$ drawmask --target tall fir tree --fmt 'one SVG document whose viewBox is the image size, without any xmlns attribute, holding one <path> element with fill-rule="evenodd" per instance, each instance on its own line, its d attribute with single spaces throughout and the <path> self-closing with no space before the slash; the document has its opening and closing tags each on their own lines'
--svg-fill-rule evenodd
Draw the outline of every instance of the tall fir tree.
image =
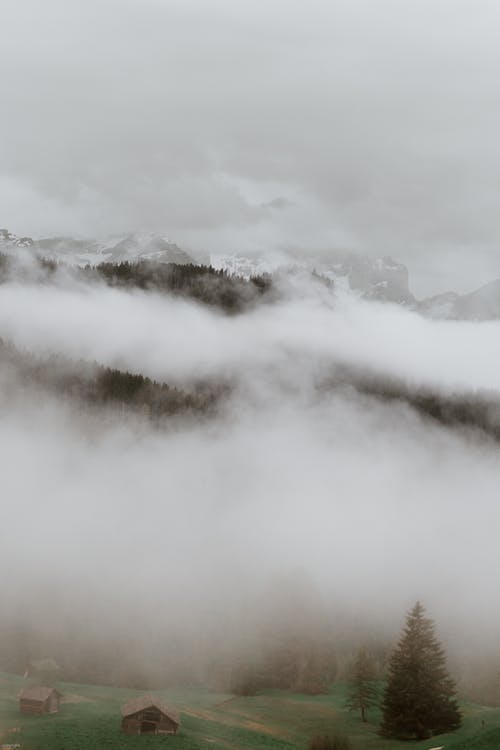
<svg viewBox="0 0 500 750">
<path fill-rule="evenodd" d="M 378 697 L 376 683 L 376 670 L 374 662 L 366 648 L 361 647 L 352 666 L 349 682 L 348 695 L 346 706 L 348 709 L 359 711 L 363 722 L 367 722 L 367 711 L 378 704 Z"/>
<path fill-rule="evenodd" d="M 461 715 L 455 695 L 455 685 L 447 672 L 444 652 L 434 633 L 434 622 L 426 617 L 424 608 L 418 601 L 408 615 L 401 639 L 390 660 L 388 678 L 382 705 L 383 715 L 381 730 L 381 735 L 401 739 L 425 739 L 433 735 L 457 729 L 461 723 Z"/>
</svg>

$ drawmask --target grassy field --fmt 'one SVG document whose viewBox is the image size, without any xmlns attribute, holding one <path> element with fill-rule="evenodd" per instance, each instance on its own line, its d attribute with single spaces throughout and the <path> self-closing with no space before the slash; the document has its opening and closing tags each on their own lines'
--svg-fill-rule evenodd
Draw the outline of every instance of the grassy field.
<svg viewBox="0 0 500 750">
<path fill-rule="evenodd" d="M 17 695 L 24 681 L 16 676 L 0 673 L 0 743 L 20 743 L 23 750 L 124 750 L 168 748 L 172 750 L 289 750 L 306 749 L 310 736 L 336 730 L 348 734 L 356 750 L 397 750 L 405 748 L 427 749 L 442 746 L 447 750 L 500 750 L 500 710 L 473 705 L 464 705 L 464 725 L 458 732 L 417 743 L 405 743 L 383 740 L 377 736 L 378 715 L 373 711 L 370 723 L 364 725 L 357 716 L 344 710 L 345 688 L 337 684 L 329 695 L 313 697 L 297 694 L 270 691 L 254 697 L 240 698 L 199 689 L 166 690 L 158 694 L 181 711 L 182 727 L 176 737 L 128 736 L 120 733 L 120 705 L 138 693 L 129 690 L 63 683 L 58 685 L 65 698 L 59 714 L 41 717 L 26 716 L 19 713 Z"/>
</svg>

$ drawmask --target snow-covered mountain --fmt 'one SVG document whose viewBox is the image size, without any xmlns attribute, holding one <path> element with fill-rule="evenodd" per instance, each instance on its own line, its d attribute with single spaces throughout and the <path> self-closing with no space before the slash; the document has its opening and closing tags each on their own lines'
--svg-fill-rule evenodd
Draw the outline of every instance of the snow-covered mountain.
<svg viewBox="0 0 500 750">
<path fill-rule="evenodd" d="M 353 253 L 333 251 L 316 254 L 301 254 L 297 252 L 285 257 L 281 256 L 273 261 L 266 257 L 253 256 L 251 257 L 219 255 L 211 258 L 212 265 L 226 270 L 231 273 L 247 277 L 266 272 L 272 272 L 285 265 L 293 265 L 314 270 L 332 280 L 334 284 L 368 299 L 391 302 L 403 305 L 433 319 L 460 320 L 489 320 L 500 319 L 500 279 L 494 281 L 469 294 L 461 295 L 453 291 L 447 292 L 418 301 L 410 291 L 408 270 L 405 266 L 388 256 L 374 259 Z"/>
<path fill-rule="evenodd" d="M 258 256 L 253 256 L 249 257 L 237 255 L 222 254 L 212 253 L 209 257 L 209 262 L 211 266 L 217 269 L 223 270 L 232 275 L 239 276 L 243 278 L 248 279 L 254 276 L 273 273 L 279 269 L 288 266 L 287 262 L 281 256 L 265 258 Z"/>
<path fill-rule="evenodd" d="M 214 254 L 200 262 L 206 262 L 231 274 L 246 278 L 292 267 L 317 272 L 332 281 L 337 288 L 343 288 L 366 299 L 391 302 L 403 305 L 431 318 L 453 320 L 489 320 L 500 319 L 500 278 L 468 294 L 461 295 L 451 291 L 421 300 L 416 300 L 409 287 L 409 275 L 407 267 L 388 256 L 375 259 L 345 251 L 329 251 L 306 253 L 295 250 L 272 256 L 255 254 L 247 256 Z M 117 263 L 125 261 L 151 260 L 164 263 L 190 264 L 198 262 L 168 238 L 151 233 L 134 233 L 100 240 L 65 237 L 54 237 L 35 240 L 29 237 L 17 235 L 4 228 L 0 230 L 0 253 L 36 255 L 74 265 L 94 265 L 106 261 Z"/>
<path fill-rule="evenodd" d="M 21 247 L 31 247 L 35 242 L 29 237 L 20 237 L 11 233 L 7 228 L 0 228 L 0 251 L 8 251 L 9 249 L 13 249 Z"/>
<path fill-rule="evenodd" d="M 214 267 L 223 269 L 230 273 L 248 278 L 254 275 L 273 272 L 280 268 L 292 266 L 313 270 L 367 298 L 394 302 L 410 306 L 415 305 L 415 299 L 409 289 L 408 271 L 406 267 L 389 257 L 371 259 L 354 253 L 336 252 L 301 255 L 297 252 L 287 255 L 281 255 L 274 258 L 254 256 L 250 257 L 225 255 L 211 255 L 211 263 Z"/>
<path fill-rule="evenodd" d="M 188 264 L 194 262 L 192 258 L 176 244 L 172 242 L 167 238 L 150 233 L 151 234 L 130 234 L 120 239 L 115 243 L 105 248 L 103 252 L 110 254 L 109 260 L 113 262 L 117 262 L 129 260 L 152 260 L 160 262 L 167 262 L 181 264 Z"/>
<path fill-rule="evenodd" d="M 191 257 L 174 243 L 165 237 L 150 233 L 136 233 L 102 240 L 90 239 L 77 239 L 69 237 L 54 237 L 35 240 L 29 237 L 19 237 L 13 234 L 6 229 L 0 229 L 0 252 L 14 253 L 21 248 L 28 248 L 32 252 L 43 257 L 74 265 L 95 264 L 106 261 L 117 263 L 123 261 L 152 260 L 165 263 L 189 264 L 194 262 Z"/>
</svg>

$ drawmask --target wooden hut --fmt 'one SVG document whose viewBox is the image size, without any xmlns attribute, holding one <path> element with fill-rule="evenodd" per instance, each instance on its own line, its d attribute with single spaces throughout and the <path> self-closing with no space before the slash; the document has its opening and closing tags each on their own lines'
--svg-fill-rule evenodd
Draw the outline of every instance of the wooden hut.
<svg viewBox="0 0 500 750">
<path fill-rule="evenodd" d="M 121 712 L 122 716 L 122 731 L 129 734 L 141 734 L 145 733 L 156 734 L 176 734 L 180 724 L 180 720 L 179 713 L 159 699 L 149 694 L 147 694 L 133 699 L 126 704 L 122 706 Z"/>
<path fill-rule="evenodd" d="M 55 713 L 59 711 L 60 701 L 60 693 L 54 687 L 34 686 L 29 686 L 22 689 L 19 697 L 20 711 L 23 713 L 41 715 Z"/>
</svg>

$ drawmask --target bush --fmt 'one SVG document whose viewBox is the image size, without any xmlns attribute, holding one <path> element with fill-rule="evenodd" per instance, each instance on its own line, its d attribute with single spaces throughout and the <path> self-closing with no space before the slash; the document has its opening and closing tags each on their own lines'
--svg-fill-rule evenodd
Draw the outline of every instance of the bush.
<svg viewBox="0 0 500 750">
<path fill-rule="evenodd" d="M 336 733 L 332 735 L 324 734 L 326 735 L 317 735 L 312 738 L 309 744 L 309 750 L 352 750 L 351 742 L 347 736 Z"/>
</svg>

